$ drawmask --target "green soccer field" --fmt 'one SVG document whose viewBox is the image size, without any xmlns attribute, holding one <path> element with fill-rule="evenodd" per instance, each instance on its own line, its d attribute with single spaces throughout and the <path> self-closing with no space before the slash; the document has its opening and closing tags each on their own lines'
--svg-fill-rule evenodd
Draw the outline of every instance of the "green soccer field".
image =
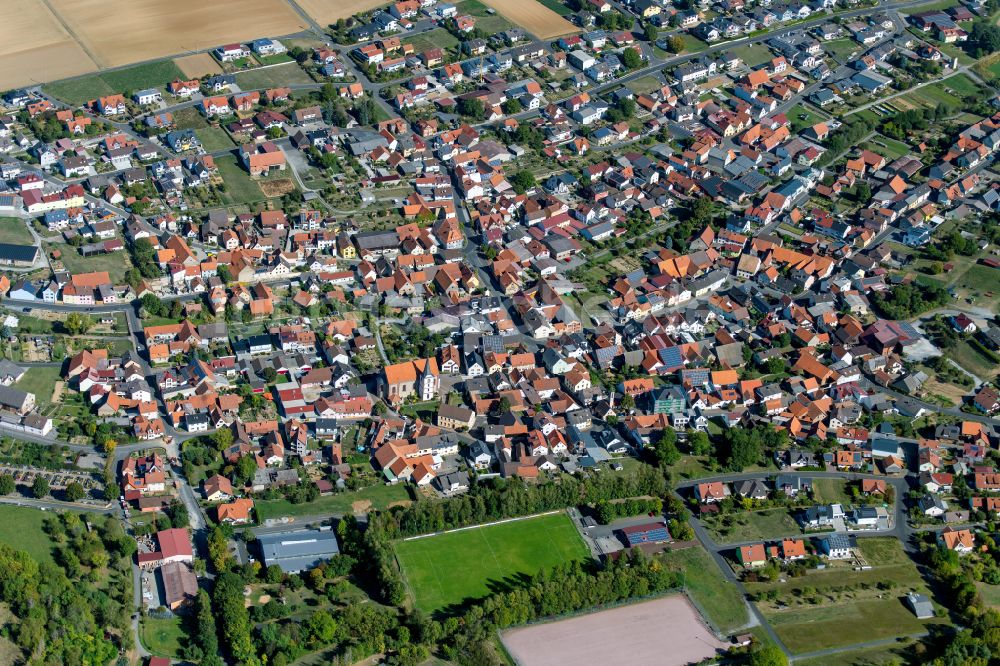
<svg viewBox="0 0 1000 666">
<path fill-rule="evenodd" d="M 569 517 L 562 513 L 395 543 L 395 551 L 415 607 L 430 613 L 446 611 L 449 606 L 486 597 L 496 589 L 496 584 L 519 575 L 532 575 L 541 570 L 572 560 L 582 560 L 589 557 L 589 551 Z"/>
</svg>

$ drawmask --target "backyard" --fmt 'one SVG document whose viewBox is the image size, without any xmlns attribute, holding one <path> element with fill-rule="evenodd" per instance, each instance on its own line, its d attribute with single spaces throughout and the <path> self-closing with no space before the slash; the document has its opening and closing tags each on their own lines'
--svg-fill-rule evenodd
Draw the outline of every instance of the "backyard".
<svg viewBox="0 0 1000 666">
<path fill-rule="evenodd" d="M 107 271 L 113 284 L 123 284 L 125 273 L 131 266 L 127 253 L 123 251 L 86 257 L 82 255 L 76 247 L 63 243 L 52 244 L 44 243 L 45 252 L 50 254 L 54 250 L 59 250 L 61 254 L 60 259 L 66 271 L 72 274 Z"/>
<path fill-rule="evenodd" d="M 55 383 L 61 380 L 61 369 L 57 367 L 30 367 L 16 384 L 17 388 L 35 395 L 36 403 L 39 407 L 50 405 Z"/>
<path fill-rule="evenodd" d="M 216 164 L 226 187 L 225 191 L 222 196 L 224 202 L 228 205 L 244 205 L 252 203 L 263 202 L 266 198 L 258 183 L 252 179 L 248 173 L 238 164 L 235 156 L 228 155 L 216 158 Z"/>
<path fill-rule="evenodd" d="M 356 491 L 347 491 L 319 498 L 314 501 L 294 504 L 286 500 L 259 500 L 255 507 L 259 518 L 262 522 L 268 519 L 283 517 L 294 517 L 336 514 L 361 513 L 371 508 L 382 509 L 397 503 L 408 503 L 411 499 L 405 485 L 400 484 L 392 485 L 379 484 Z"/>
<path fill-rule="evenodd" d="M 528 575 L 569 561 L 587 559 L 589 552 L 577 530 L 566 514 L 559 513 L 499 524 L 490 525 L 398 542 L 395 546 L 396 555 L 414 605 L 425 612 L 446 612 L 452 607 L 487 596 L 512 578 Z"/>
<path fill-rule="evenodd" d="M 708 515 L 703 518 L 703 522 L 717 543 L 739 543 L 757 540 L 772 539 L 801 533 L 801 529 L 788 509 L 781 508 L 761 511 L 741 512 L 719 515 Z"/>
<path fill-rule="evenodd" d="M 149 651 L 156 655 L 172 658 L 180 657 L 183 645 L 188 640 L 180 617 L 164 618 L 147 617 L 142 621 L 141 630 L 141 636 L 143 644 Z"/>
<path fill-rule="evenodd" d="M 913 561 L 906 556 L 898 540 L 890 538 L 859 540 L 861 551 L 871 566 L 870 570 L 854 571 L 846 562 L 836 563 L 821 571 L 811 570 L 806 575 L 783 582 L 747 583 L 746 589 L 788 648 L 795 654 L 920 633 L 928 630 L 928 625 L 944 623 L 944 619 L 919 620 L 905 604 L 904 596 L 909 590 L 931 596 Z"/>
</svg>

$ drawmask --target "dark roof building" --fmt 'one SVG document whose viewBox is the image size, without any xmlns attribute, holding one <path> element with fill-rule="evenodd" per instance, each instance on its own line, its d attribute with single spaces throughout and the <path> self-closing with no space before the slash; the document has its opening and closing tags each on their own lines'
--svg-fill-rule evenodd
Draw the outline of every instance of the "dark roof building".
<svg viewBox="0 0 1000 666">
<path fill-rule="evenodd" d="M 265 566 L 276 564 L 286 573 L 294 573 L 309 569 L 339 554 L 339 548 L 336 536 L 332 531 L 312 530 L 302 530 L 298 531 L 263 535 L 257 539 L 260 546 Z"/>
</svg>

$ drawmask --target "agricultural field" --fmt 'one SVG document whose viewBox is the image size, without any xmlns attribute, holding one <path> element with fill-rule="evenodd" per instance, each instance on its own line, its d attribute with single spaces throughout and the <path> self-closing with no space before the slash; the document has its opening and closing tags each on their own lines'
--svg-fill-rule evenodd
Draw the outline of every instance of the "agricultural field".
<svg viewBox="0 0 1000 666">
<path fill-rule="evenodd" d="M 93 75 L 75 79 L 53 83 L 45 86 L 45 90 L 50 94 L 70 104 L 81 105 L 97 97 L 117 93 L 128 93 L 147 88 L 163 88 L 172 80 L 182 77 L 183 73 L 173 61 L 166 60 Z"/>
<path fill-rule="evenodd" d="M 739 543 L 756 540 L 772 539 L 801 533 L 801 528 L 788 509 L 781 508 L 762 511 L 740 512 L 723 515 L 706 515 L 703 521 L 716 543 Z"/>
<path fill-rule="evenodd" d="M 540 3 L 562 16 L 572 15 L 573 11 L 565 4 L 557 0 L 539 0 Z"/>
<path fill-rule="evenodd" d="M 187 78 L 199 78 L 204 76 L 217 74 L 223 72 L 217 61 L 210 53 L 199 53 L 175 58 L 174 62 Z"/>
<path fill-rule="evenodd" d="M 501 639 L 516 663 L 525 666 L 538 666 L 568 663 L 612 663 L 621 659 L 623 646 L 627 646 L 628 663 L 674 666 L 701 662 L 716 655 L 716 651 L 725 647 L 701 622 L 696 610 L 679 594 L 547 623 L 518 628 L 505 633 Z M 670 627 L 669 651 L 664 651 L 663 628 Z"/>
<path fill-rule="evenodd" d="M 567 20 L 561 15 L 536 0 L 481 0 L 487 5 L 512 22 L 524 28 L 530 33 L 543 40 L 550 39 L 571 33 L 578 32 L 578 28 Z M 468 5 L 468 2 L 462 4 Z"/>
<path fill-rule="evenodd" d="M 83 47 L 92 54 L 100 67 L 113 67 L 195 51 L 214 48 L 220 44 L 268 36 L 276 37 L 302 31 L 309 27 L 288 3 L 269 0 L 219 0 L 215 2 L 204 2 L 200 0 L 174 0 L 167 5 L 160 0 L 133 0 L 127 3 L 117 3 L 113 11 L 109 11 L 106 0 L 49 0 L 48 4 L 62 19 L 65 24 L 72 26 Z"/>
<path fill-rule="evenodd" d="M 465 602 L 487 596 L 507 579 L 521 575 L 531 575 L 538 571 L 572 560 L 583 560 L 589 556 L 589 551 L 570 519 L 564 513 L 560 513 L 397 542 L 395 546 L 396 555 L 414 605 L 425 612 L 440 612 Z"/>
<path fill-rule="evenodd" d="M 667 568 L 685 572 L 684 584 L 686 593 L 706 616 L 707 620 L 721 632 L 727 633 L 744 626 L 749 619 L 746 604 L 740 592 L 722 576 L 718 566 L 704 548 L 697 546 L 676 550 L 668 550 L 659 556 Z"/>
<path fill-rule="evenodd" d="M 34 238 L 28 228 L 25 221 L 20 218 L 12 217 L 0 217 L 0 243 L 20 244 L 29 245 L 34 244 Z"/>
<path fill-rule="evenodd" d="M 945 619 L 918 620 L 901 599 L 909 590 L 932 596 L 914 564 L 905 554 L 899 541 L 891 538 L 866 539 L 858 539 L 862 552 L 873 568 L 863 571 L 853 571 L 848 563 L 836 563 L 821 571 L 814 570 L 801 577 L 790 579 L 786 582 L 746 583 L 749 595 L 768 594 L 768 600 L 758 600 L 756 604 L 792 653 L 804 653 L 924 632 L 932 625 L 945 623 Z"/>
<path fill-rule="evenodd" d="M 356 14 L 368 11 L 387 4 L 384 0 L 338 0 L 334 2 L 327 0 L 298 0 L 297 4 L 311 17 L 321 25 L 330 25 L 341 19 L 346 19 Z"/>
<path fill-rule="evenodd" d="M 98 65 L 65 28 L 44 0 L 7 0 L 4 5 L 4 19 L 0 28 L 0 90 L 85 74 L 97 70 Z"/>
</svg>

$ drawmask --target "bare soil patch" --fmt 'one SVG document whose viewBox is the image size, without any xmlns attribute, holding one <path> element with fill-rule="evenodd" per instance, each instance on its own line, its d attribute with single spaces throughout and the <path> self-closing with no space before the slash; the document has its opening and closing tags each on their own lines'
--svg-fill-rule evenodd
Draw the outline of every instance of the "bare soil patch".
<svg viewBox="0 0 1000 666">
<path fill-rule="evenodd" d="M 342 18 L 346 19 L 358 13 L 367 11 L 387 4 L 386 0 L 298 0 L 298 5 L 316 21 L 323 26 L 331 24 Z"/>
<path fill-rule="evenodd" d="M 679 666 L 702 661 L 726 647 L 705 626 L 697 612 L 684 595 L 673 595 L 654 600 L 544 624 L 519 628 L 504 634 L 502 640 L 515 662 L 523 666 L 558 666 L 576 663 L 618 663 L 625 654 L 629 664 L 636 666 Z"/>
<path fill-rule="evenodd" d="M 367 500 L 360 500 L 352 503 L 352 513 L 355 514 L 367 513 L 372 505 L 371 501 Z"/>
<path fill-rule="evenodd" d="M 49 0 L 52 6 L 99 62 L 100 66 L 111 67 L 212 48 L 222 44 L 269 36 L 275 37 L 299 32 L 307 28 L 304 21 L 286 2 L 273 0 L 217 0 L 211 3 L 200 0 L 133 0 L 111 3 L 106 0 Z"/>
<path fill-rule="evenodd" d="M 85 74 L 97 70 L 97 65 L 84 51 L 61 24 L 58 19 L 41 0 L 7 0 L 4 4 L 4 19 L 0 25 L 0 89 L 32 84 Z"/>
<path fill-rule="evenodd" d="M 274 180 L 261 181 L 259 184 L 263 194 L 269 198 L 282 196 L 295 190 L 295 183 L 290 179 L 276 179 Z"/>
<path fill-rule="evenodd" d="M 534 0 L 481 0 L 487 5 L 511 21 L 521 26 L 540 39 L 549 39 L 563 35 L 578 32 L 578 28 L 554 11 Z"/>
<path fill-rule="evenodd" d="M 221 73 L 222 70 L 216 59 L 212 57 L 209 53 L 199 53 L 177 58 L 174 61 L 177 66 L 187 77 L 194 78 L 200 78 L 204 76 Z"/>
</svg>

